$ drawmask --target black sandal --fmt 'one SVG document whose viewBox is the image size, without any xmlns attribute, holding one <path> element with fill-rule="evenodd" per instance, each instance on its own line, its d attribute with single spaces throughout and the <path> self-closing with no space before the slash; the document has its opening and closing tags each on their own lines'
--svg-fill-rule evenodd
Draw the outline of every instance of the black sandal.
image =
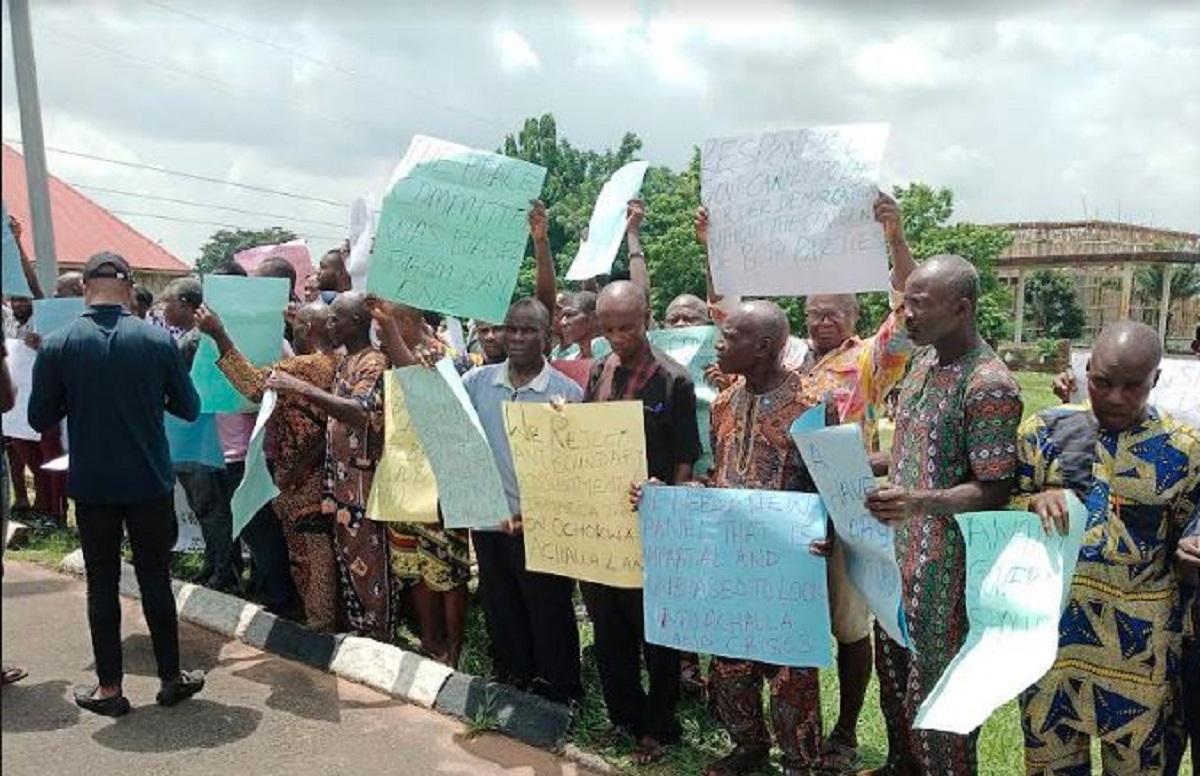
<svg viewBox="0 0 1200 776">
<path fill-rule="evenodd" d="M 123 694 L 100 699 L 92 696 L 100 689 L 98 685 L 76 687 L 73 694 L 76 705 L 85 710 L 101 716 L 112 717 L 119 717 L 131 712 L 131 705 L 129 701 Z"/>
</svg>

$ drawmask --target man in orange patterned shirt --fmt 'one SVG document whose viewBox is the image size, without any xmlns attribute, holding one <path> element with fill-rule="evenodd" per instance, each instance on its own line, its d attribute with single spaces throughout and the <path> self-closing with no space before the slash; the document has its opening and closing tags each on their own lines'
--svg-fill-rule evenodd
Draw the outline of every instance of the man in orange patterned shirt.
<svg viewBox="0 0 1200 776">
<path fill-rule="evenodd" d="M 887 395 L 903 379 L 912 348 L 902 323 L 902 297 L 893 293 L 892 310 L 874 336 L 864 339 L 855 335 L 859 304 L 853 294 L 808 296 L 805 307 L 810 349 L 798 371 L 803 375 L 807 401 L 812 404 L 825 402 L 836 409 L 838 422 L 861 424 L 870 451 L 878 451 L 877 417 Z M 859 766 L 856 731 L 872 668 L 870 615 L 862 597 L 849 581 L 840 544 L 836 542 L 827 567 L 833 629 L 838 645 L 838 669 L 840 686 L 839 717 L 825 745 L 824 767 L 839 772 L 851 772 Z M 892 258 L 892 288 L 902 289 L 916 265 L 907 244 L 898 206 L 892 198 L 881 192 L 874 205 L 875 219 L 881 224 Z"/>
</svg>

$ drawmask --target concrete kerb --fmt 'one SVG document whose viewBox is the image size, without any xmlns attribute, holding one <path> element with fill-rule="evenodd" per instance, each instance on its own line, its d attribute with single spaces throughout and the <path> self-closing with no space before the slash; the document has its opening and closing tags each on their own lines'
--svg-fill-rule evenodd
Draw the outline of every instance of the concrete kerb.
<svg viewBox="0 0 1200 776">
<path fill-rule="evenodd" d="M 465 720 L 473 725 L 496 731 L 536 747 L 558 751 L 594 770 L 612 771 L 599 759 L 570 745 L 562 747 L 572 718 L 566 706 L 455 671 L 437 662 L 388 644 L 356 636 L 317 633 L 274 615 L 255 604 L 207 588 L 174 580 L 172 584 L 179 616 L 186 621 L 275 654 L 298 661 L 397 698 Z M 141 597 L 133 566 L 122 563 L 120 594 L 134 598 Z M 78 576 L 86 574 L 81 549 L 64 557 L 59 570 Z"/>
</svg>

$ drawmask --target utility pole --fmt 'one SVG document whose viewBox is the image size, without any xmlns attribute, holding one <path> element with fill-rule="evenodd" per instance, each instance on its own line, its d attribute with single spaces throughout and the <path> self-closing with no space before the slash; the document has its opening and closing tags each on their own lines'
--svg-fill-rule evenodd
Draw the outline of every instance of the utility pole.
<svg viewBox="0 0 1200 776">
<path fill-rule="evenodd" d="M 44 292 L 52 295 L 58 273 L 54 240 L 43 133 L 31 28 L 29 0 L 9 0 L 12 35 L 14 68 L 18 97 L 25 166 L 38 278 Z"/>
</svg>

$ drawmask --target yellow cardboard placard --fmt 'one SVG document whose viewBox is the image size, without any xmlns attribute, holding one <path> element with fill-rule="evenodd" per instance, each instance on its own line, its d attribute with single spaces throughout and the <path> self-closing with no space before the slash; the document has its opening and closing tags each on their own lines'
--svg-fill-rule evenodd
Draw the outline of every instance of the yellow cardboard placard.
<svg viewBox="0 0 1200 776">
<path fill-rule="evenodd" d="M 436 479 L 411 421 L 402 390 L 393 369 L 384 373 L 384 450 L 376 470 L 365 513 L 369 519 L 388 522 L 436 523 L 438 500 Z"/>
<path fill-rule="evenodd" d="M 557 409 L 547 404 L 511 403 L 504 404 L 508 437 L 519 482 L 528 569 L 624 588 L 640 588 L 643 583 L 642 551 L 637 518 L 629 503 L 629 484 L 646 480 L 647 472 L 642 402 L 569 404 Z"/>
</svg>

